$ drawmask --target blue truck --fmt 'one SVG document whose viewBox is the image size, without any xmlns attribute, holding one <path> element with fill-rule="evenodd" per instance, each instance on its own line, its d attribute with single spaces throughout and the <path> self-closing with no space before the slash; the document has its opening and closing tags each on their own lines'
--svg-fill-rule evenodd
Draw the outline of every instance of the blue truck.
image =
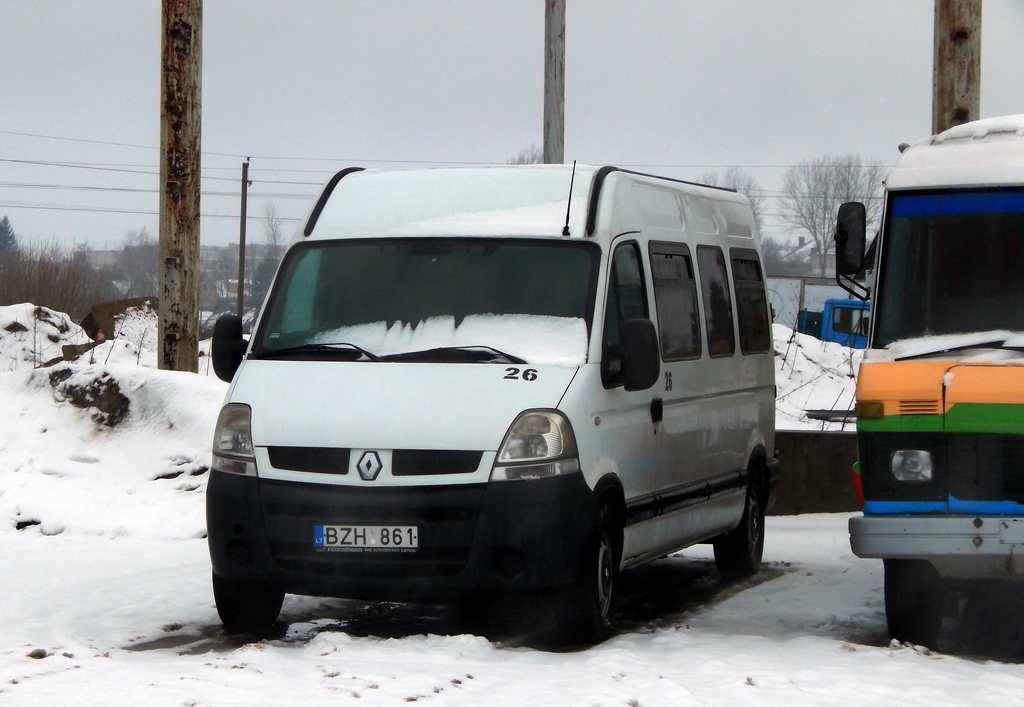
<svg viewBox="0 0 1024 707">
<path fill-rule="evenodd" d="M 840 343 L 851 348 L 862 349 L 866 348 L 870 317 L 870 303 L 866 301 L 833 298 L 825 301 L 821 313 L 805 309 L 800 311 L 798 322 L 798 333 L 808 334 L 824 341 Z"/>
</svg>

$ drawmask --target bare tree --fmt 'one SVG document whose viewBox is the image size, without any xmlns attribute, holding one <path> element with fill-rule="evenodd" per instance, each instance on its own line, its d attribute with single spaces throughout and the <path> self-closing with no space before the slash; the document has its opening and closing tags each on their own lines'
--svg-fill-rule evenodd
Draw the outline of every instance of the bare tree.
<svg viewBox="0 0 1024 707">
<path fill-rule="evenodd" d="M 145 226 L 140 229 L 129 231 L 124 238 L 121 262 L 123 277 L 123 297 L 156 296 L 159 291 L 157 276 L 157 241 Z"/>
<path fill-rule="evenodd" d="M 507 164 L 514 165 L 539 164 L 544 162 L 543 150 L 539 147 L 535 145 L 530 146 L 522 149 L 514 156 L 507 160 Z"/>
<path fill-rule="evenodd" d="M 263 253 L 251 270 L 252 276 L 250 297 L 254 306 L 260 304 L 265 297 L 284 251 L 284 232 L 283 221 L 273 203 L 267 202 L 264 207 L 264 213 L 262 226 L 264 239 Z"/>
<path fill-rule="evenodd" d="M 267 246 L 268 253 L 275 262 L 280 259 L 284 249 L 284 231 L 283 220 L 279 214 L 276 205 L 271 202 L 267 202 L 264 207 L 263 226 L 264 241 Z"/>
<path fill-rule="evenodd" d="M 734 189 L 738 192 L 747 196 L 750 201 L 755 223 L 758 233 L 763 233 L 764 209 L 764 191 L 759 183 L 752 175 L 737 167 L 727 167 L 722 175 L 715 171 L 702 173 L 697 180 L 704 184 Z"/>
<path fill-rule="evenodd" d="M 28 244 L 20 247 L 18 252 L 0 256 L 0 306 L 23 303 L 31 303 L 66 313 L 77 321 L 86 315 L 93 304 L 116 298 L 117 294 L 112 285 L 110 272 L 92 267 L 84 250 L 73 250 L 55 242 L 50 244 Z"/>
<path fill-rule="evenodd" d="M 866 204 L 869 230 L 877 223 L 881 210 L 882 179 L 887 171 L 878 160 L 864 162 L 858 155 L 843 156 L 827 156 L 801 163 L 790 168 L 784 175 L 779 218 L 792 231 L 805 233 L 810 236 L 812 248 L 811 265 L 822 275 L 826 275 L 830 264 L 827 255 L 834 250 L 833 240 L 836 216 L 839 205 L 848 201 L 860 201 Z"/>
<path fill-rule="evenodd" d="M 786 243 L 786 241 L 770 237 L 763 237 L 761 241 L 761 249 L 766 277 L 798 277 L 807 275 L 810 267 L 803 249 Z"/>
</svg>

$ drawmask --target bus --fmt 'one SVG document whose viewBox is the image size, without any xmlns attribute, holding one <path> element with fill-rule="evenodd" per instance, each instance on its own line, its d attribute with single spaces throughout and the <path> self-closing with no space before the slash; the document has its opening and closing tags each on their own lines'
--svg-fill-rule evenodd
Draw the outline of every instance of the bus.
<svg viewBox="0 0 1024 707">
<path fill-rule="evenodd" d="M 1024 650 L 1024 625 L 1020 616 L 1024 571 L 1024 180 L 1024 114 L 965 123 L 904 149 L 887 179 L 882 224 L 878 238 L 868 346 L 858 374 L 856 406 L 859 462 L 854 475 L 863 503 L 863 515 L 850 519 L 851 548 L 858 557 L 883 559 L 885 608 L 888 629 L 894 639 L 932 647 L 954 631 L 960 646 L 973 650 Z M 865 206 L 853 202 L 840 207 L 836 233 L 837 277 L 849 279 L 865 269 Z"/>
</svg>

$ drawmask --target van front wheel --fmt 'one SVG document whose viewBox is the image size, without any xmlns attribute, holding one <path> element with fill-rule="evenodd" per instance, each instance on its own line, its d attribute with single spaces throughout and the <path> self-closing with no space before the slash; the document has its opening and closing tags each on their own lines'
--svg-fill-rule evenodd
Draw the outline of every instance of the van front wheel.
<svg viewBox="0 0 1024 707">
<path fill-rule="evenodd" d="M 621 533 L 617 531 L 610 508 L 603 504 L 597 513 L 578 579 L 563 596 L 556 621 L 559 626 L 557 640 L 563 647 L 578 645 L 594 645 L 607 639 L 611 634 L 613 622 L 613 606 L 618 570 L 618 560 L 621 550 Z"/>
<path fill-rule="evenodd" d="M 713 541 L 714 556 L 717 569 L 724 580 L 736 580 L 756 574 L 762 561 L 764 542 L 764 507 L 756 490 L 752 487 L 747 490 L 744 514 L 737 528 L 727 534 L 720 536 Z"/>
<path fill-rule="evenodd" d="M 278 589 L 234 581 L 223 578 L 214 573 L 212 576 L 214 597 L 218 613 L 226 630 L 230 633 L 252 633 L 266 630 L 272 627 L 280 612 L 284 597 L 284 592 Z"/>
</svg>

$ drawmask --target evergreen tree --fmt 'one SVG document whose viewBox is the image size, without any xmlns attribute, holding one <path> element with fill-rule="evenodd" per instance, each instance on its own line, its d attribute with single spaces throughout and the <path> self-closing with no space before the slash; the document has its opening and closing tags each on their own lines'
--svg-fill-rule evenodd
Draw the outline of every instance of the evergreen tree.
<svg viewBox="0 0 1024 707">
<path fill-rule="evenodd" d="M 0 258 L 10 254 L 12 255 L 18 252 L 18 245 L 16 236 L 7 217 L 0 218 Z"/>
</svg>

